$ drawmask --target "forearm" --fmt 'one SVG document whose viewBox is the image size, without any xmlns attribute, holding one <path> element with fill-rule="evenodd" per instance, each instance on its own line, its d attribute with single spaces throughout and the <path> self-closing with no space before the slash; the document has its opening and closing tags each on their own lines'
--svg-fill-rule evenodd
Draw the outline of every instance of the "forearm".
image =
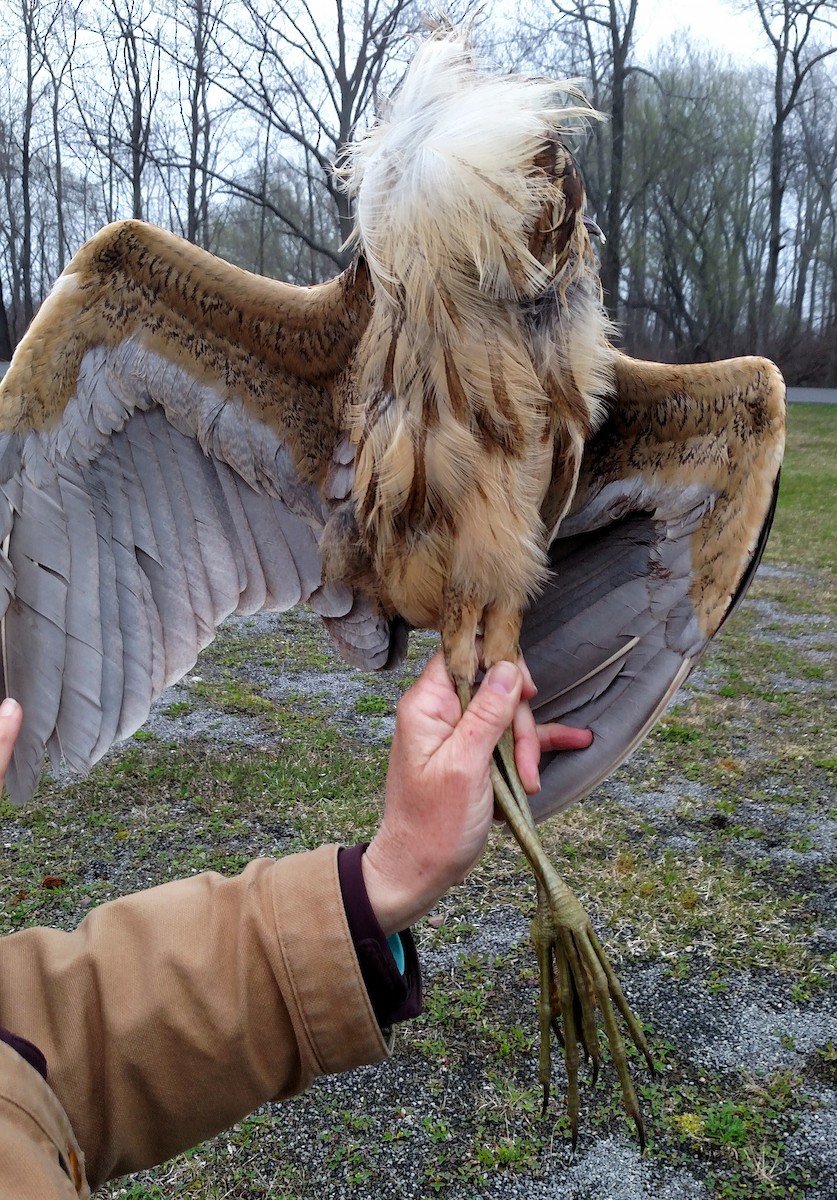
<svg viewBox="0 0 837 1200">
<path fill-rule="evenodd" d="M 93 910 L 74 933 L 40 930 L 24 931 L 0 942 L 0 1022 L 33 1041 L 46 1054 L 50 1083 L 66 1110 L 84 1150 L 91 1184 L 160 1161 L 232 1124 L 266 1100 L 302 1090 L 315 1076 L 383 1058 L 387 1049 L 371 1009 L 344 917 L 333 847 L 275 862 L 260 859 L 234 880 L 206 874 L 116 901 Z"/>
</svg>

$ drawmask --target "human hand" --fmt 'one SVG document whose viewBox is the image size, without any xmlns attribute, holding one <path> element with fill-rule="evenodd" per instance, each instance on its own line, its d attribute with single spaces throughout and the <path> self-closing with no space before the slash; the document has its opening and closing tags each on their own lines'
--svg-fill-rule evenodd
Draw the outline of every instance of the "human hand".
<svg viewBox="0 0 837 1200">
<path fill-rule="evenodd" d="M 363 875 L 370 903 L 386 936 L 404 928 L 426 913 L 451 885 L 461 880 L 479 857 L 485 845 L 494 815 L 493 793 L 489 773 L 494 748 L 506 727 L 514 728 L 516 764 L 523 784 L 530 793 L 539 788 L 538 761 L 542 750 L 585 748 L 592 740 L 591 732 L 554 724 L 537 727 L 527 701 L 536 692 L 525 664 L 497 663 L 487 673 L 464 715 L 442 655 L 437 653 L 399 704 L 388 772 L 385 810 L 382 823 L 363 857 Z"/>
<path fill-rule="evenodd" d="M 23 710 L 18 703 L 9 696 L 0 706 L 0 795 L 3 795 L 3 785 L 6 779 L 6 772 L 12 759 L 12 754 L 23 717 Z"/>
</svg>

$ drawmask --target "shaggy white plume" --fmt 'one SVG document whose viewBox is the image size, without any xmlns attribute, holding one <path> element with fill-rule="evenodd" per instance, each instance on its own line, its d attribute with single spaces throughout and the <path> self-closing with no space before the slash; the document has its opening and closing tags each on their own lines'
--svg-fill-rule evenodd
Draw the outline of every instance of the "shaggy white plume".
<svg viewBox="0 0 837 1200">
<path fill-rule="evenodd" d="M 403 303 L 403 289 L 414 296 L 427 294 L 424 284 L 444 290 L 445 276 L 476 279 L 482 291 L 493 298 L 525 299 L 541 293 L 554 276 L 528 249 L 530 232 L 544 205 L 554 197 L 544 172 L 531 169 L 534 158 L 554 137 L 593 113 L 589 108 L 559 103 L 574 92 L 571 84 L 519 76 L 495 76 L 481 73 L 475 54 L 463 36 L 445 31 L 426 39 L 378 123 L 351 147 L 342 173 L 356 202 L 356 236 L 378 285 L 398 303 Z"/>
</svg>

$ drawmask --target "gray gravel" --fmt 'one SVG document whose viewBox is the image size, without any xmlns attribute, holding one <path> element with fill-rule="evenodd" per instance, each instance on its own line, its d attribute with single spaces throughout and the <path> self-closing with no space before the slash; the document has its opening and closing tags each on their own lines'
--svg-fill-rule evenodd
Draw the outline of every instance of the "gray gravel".
<svg viewBox="0 0 837 1200">
<path fill-rule="evenodd" d="M 454 1143 L 459 1128 L 473 1129 L 482 1105 L 496 1101 L 483 1061 L 462 1041 L 434 1058 L 414 1051 L 411 1038 L 435 1035 L 431 1017 L 397 1038 L 395 1056 L 387 1063 L 317 1083 L 306 1096 L 264 1112 L 245 1152 L 233 1137 L 216 1139 L 184 1160 L 103 1191 L 100 1196 L 155 1200 L 161 1195 L 272 1197 L 276 1200 L 390 1200 L 501 1200 L 700 1200 L 717 1194 L 707 1182 L 719 1161 L 695 1151 L 672 1158 L 656 1150 L 644 1158 L 632 1136 L 590 1126 L 589 1080 L 582 1083 L 581 1137 L 577 1156 L 570 1156 L 565 1135 L 547 1120 L 537 1164 L 492 1172 L 430 1191 L 425 1182 L 429 1165 L 446 1153 L 447 1141 L 429 1142 L 426 1124 L 450 1123 Z M 813 1179 L 803 1200 L 833 1200 L 837 1193 L 837 1096 L 833 1080 L 816 1068 L 817 1052 L 830 1040 L 837 1046 L 837 1006 L 833 989 L 821 989 L 804 1002 L 791 999 L 789 979 L 767 968 L 730 973 L 722 995 L 707 987 L 714 965 L 698 948 L 686 949 L 686 977 L 673 979 L 669 962 L 627 958 L 617 968 L 631 1004 L 684 1064 L 729 1082 L 730 1093 L 746 1078 L 754 1084 L 777 1071 L 796 1071 L 804 1082 L 783 1149 L 782 1170 L 798 1167 Z M 777 810 L 769 796 L 747 802 L 747 825 L 763 835 L 756 839 L 726 838 L 724 854 L 766 874 L 794 863 L 817 874 L 807 908 L 814 920 L 808 935 L 823 955 L 837 949 L 833 872 L 837 809 L 833 795 Z M 469 929 L 457 943 L 422 934 L 421 955 L 428 988 L 438 981 L 462 979 L 463 958 L 504 959 L 504 980 L 510 958 L 528 962 L 527 919 L 511 904 L 474 907 L 466 887 L 446 902 L 447 924 L 462 920 Z M 645 822 L 659 852 L 705 853 L 708 827 L 682 820 L 683 804 L 702 814 L 714 811 L 713 788 L 675 774 L 646 789 L 624 770 L 607 782 L 602 794 Z M 197 694 L 200 666 L 156 705 L 148 729 L 163 741 L 262 746 L 272 738 L 256 716 L 230 716 L 206 705 Z M 354 734 L 376 744 L 388 736 L 392 720 L 358 715 L 355 702 L 371 690 L 368 679 L 340 668 L 284 677 L 249 662 L 246 677 L 277 702 L 324 694 L 339 706 Z M 791 638 L 781 605 L 759 599 L 747 604 L 759 623 L 807 654 L 825 654 L 836 638 L 833 622 L 814 614 L 792 617 L 799 628 Z M 534 995 L 531 982 L 511 980 L 507 993 L 493 1001 L 497 1027 L 533 1024 Z M 717 670 L 709 656 L 679 695 L 673 711 L 687 715 L 703 693 L 716 689 Z M 748 739 L 744 707 L 728 733 L 741 764 L 758 767 L 762 750 Z M 355 1143 L 364 1150 L 369 1180 L 355 1179 L 337 1151 Z M 515 1057 L 515 1078 L 531 1085 L 538 1072 L 534 1052 L 523 1051 Z M 283 829 L 255 829 L 260 846 L 282 850 Z M 237 1166 L 249 1182 L 207 1192 L 205 1179 L 237 1179 Z M 275 616 L 246 620 L 255 637 L 271 631 Z M 564 1105 L 557 1068 L 552 1121 Z M 642 748 L 634 759 L 641 769 L 653 767 L 649 750 Z M 166 709 L 185 700 L 190 711 L 166 716 Z M 789 837 L 805 838 L 805 850 L 788 845 Z M 356 1116 L 369 1123 L 356 1132 L 350 1123 Z M 772 569 L 766 577 L 785 578 L 793 574 Z M 394 1128 L 406 1136 L 386 1143 Z M 612 1075 L 597 1090 L 612 1086 Z"/>
</svg>

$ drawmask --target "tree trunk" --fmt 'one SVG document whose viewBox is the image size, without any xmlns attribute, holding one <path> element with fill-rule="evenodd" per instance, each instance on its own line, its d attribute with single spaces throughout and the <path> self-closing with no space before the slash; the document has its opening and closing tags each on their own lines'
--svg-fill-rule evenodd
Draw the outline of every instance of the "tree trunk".
<svg viewBox="0 0 837 1200">
<path fill-rule="evenodd" d="M 11 359 L 13 350 L 12 343 L 10 326 L 6 307 L 2 292 L 2 284 L 0 281 L 0 361 L 7 362 Z"/>
</svg>

